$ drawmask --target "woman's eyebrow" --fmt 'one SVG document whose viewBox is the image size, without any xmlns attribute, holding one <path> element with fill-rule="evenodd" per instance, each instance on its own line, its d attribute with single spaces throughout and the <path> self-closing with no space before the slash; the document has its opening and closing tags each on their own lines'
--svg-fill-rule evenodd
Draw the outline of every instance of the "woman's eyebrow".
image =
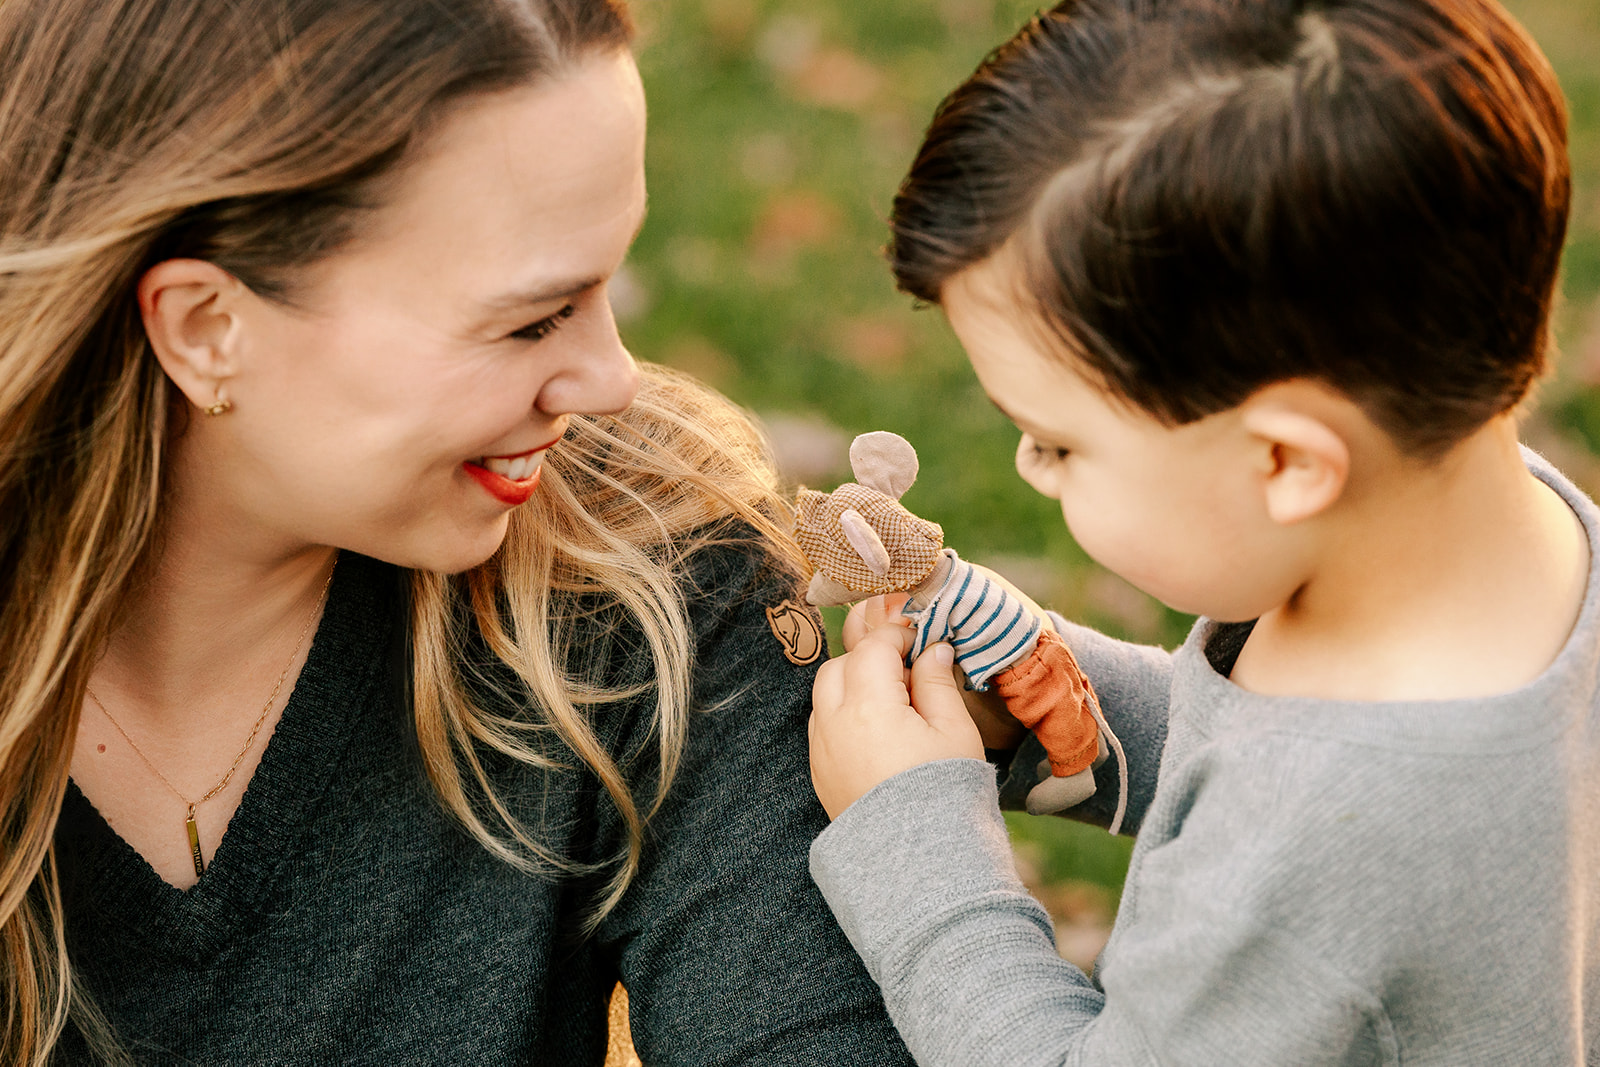
<svg viewBox="0 0 1600 1067">
<path fill-rule="evenodd" d="M 559 280 L 523 290 L 510 291 L 493 297 L 484 302 L 485 310 L 491 312 L 513 310 L 572 297 L 602 284 L 606 279 L 602 276 L 590 276 L 584 278 Z"/>
</svg>

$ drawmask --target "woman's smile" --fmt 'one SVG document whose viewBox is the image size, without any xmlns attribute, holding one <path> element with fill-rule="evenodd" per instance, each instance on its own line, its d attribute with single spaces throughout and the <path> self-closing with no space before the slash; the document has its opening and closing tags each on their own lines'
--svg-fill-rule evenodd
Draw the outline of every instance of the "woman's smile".
<svg viewBox="0 0 1600 1067">
<path fill-rule="evenodd" d="M 555 439 L 528 451 L 509 455 L 486 456 L 464 462 L 462 468 L 491 495 L 504 504 L 518 506 L 529 500 L 539 485 L 545 452 L 560 440 L 559 434 Z"/>
</svg>

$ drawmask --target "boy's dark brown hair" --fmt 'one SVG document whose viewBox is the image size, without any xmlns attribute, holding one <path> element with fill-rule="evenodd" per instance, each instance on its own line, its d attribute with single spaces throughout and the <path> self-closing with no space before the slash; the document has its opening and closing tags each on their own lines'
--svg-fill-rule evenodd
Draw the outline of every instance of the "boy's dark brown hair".
<svg viewBox="0 0 1600 1067">
<path fill-rule="evenodd" d="M 1043 321 L 1113 392 L 1171 425 L 1235 406 L 1264 384 L 1299 376 L 1325 381 L 1352 397 L 1410 454 L 1433 457 L 1521 399 L 1547 362 L 1550 314 L 1570 198 L 1564 103 L 1548 63 L 1529 37 L 1494 0 L 1068 0 L 1026 25 L 943 102 L 894 204 L 891 258 L 900 288 L 935 304 L 947 279 L 1012 243 L 1027 293 Z"/>
</svg>

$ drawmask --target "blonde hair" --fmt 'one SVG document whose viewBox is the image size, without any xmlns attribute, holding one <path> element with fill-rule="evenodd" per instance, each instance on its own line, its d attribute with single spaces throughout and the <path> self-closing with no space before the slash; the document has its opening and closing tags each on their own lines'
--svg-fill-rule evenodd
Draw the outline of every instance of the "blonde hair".
<svg viewBox="0 0 1600 1067">
<path fill-rule="evenodd" d="M 723 541 L 747 541 L 753 530 L 769 547 L 771 565 L 796 576 L 806 566 L 787 532 L 791 523 L 765 443 L 745 414 L 683 374 L 644 364 L 639 396 L 621 416 L 576 418 L 561 445 L 550 452 L 538 495 L 515 513 L 507 541 L 490 562 L 457 578 L 413 572 L 414 706 L 429 776 L 442 799 L 484 846 L 518 867 L 588 871 L 545 848 L 498 800 L 476 752 L 480 746 L 534 765 L 555 766 L 536 737 L 550 730 L 598 776 L 625 822 L 629 840 L 587 922 L 589 930 L 617 903 L 637 868 L 645 819 L 659 806 L 676 772 L 687 726 L 691 658 L 681 565 L 687 556 Z M 654 692 L 657 759 L 654 795 L 642 808 L 590 724 L 590 709 Z M 473 679 L 460 677 L 461 612 L 454 610 L 457 595 L 470 605 L 472 622 L 491 650 L 529 687 L 538 718 L 494 716 L 468 698 Z M 576 643 L 592 637 L 597 615 L 638 631 L 648 649 L 651 669 L 633 672 L 641 680 L 608 688 L 573 655 Z M 487 802 L 490 819 L 473 814 L 473 798 Z"/>
<path fill-rule="evenodd" d="M 186 414 L 148 348 L 132 290 L 144 269 L 174 255 L 209 259 L 264 295 L 292 301 L 296 270 L 345 244 L 380 200 L 378 180 L 394 172 L 452 99 L 529 83 L 588 51 L 625 48 L 631 31 L 620 0 L 117 0 L 8 0 L 0 6 L 0 868 L 0 938 L 5 1000 L 0 1063 L 43 1065 L 71 1019 L 102 1060 L 124 1060 L 110 1029 L 73 985 L 52 848 L 86 681 L 130 591 L 155 554 L 168 429 Z M 547 461 L 541 493 L 515 515 L 506 543 L 490 562 L 460 577 L 414 573 L 411 614 L 415 722 L 431 781 L 444 806 L 496 855 L 525 868 L 576 869 L 498 802 L 479 755 L 489 749 L 540 767 L 553 761 L 548 736 L 600 778 L 629 831 L 589 922 L 616 904 L 637 867 L 644 823 L 669 787 L 684 745 L 692 654 L 679 575 L 683 555 L 744 525 L 792 564 L 776 477 L 759 436 L 740 411 L 680 375 L 647 368 L 637 404 L 618 417 L 577 419 Z M 651 662 L 632 684 L 610 687 L 576 666 L 580 607 L 598 597 L 642 637 Z M 589 721 L 598 706 L 624 699 L 653 700 L 657 749 L 653 795 L 637 797 Z M 493 713 L 474 701 L 458 655 L 474 629 L 522 682 L 527 719 Z"/>
</svg>

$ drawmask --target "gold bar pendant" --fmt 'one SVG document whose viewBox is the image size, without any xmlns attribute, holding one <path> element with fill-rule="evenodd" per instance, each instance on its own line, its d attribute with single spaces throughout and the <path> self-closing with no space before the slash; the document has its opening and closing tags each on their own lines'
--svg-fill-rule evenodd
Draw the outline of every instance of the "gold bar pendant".
<svg viewBox="0 0 1600 1067">
<path fill-rule="evenodd" d="M 198 829 L 194 815 L 194 809 L 192 805 L 188 809 L 186 828 L 192 856 L 195 872 L 197 878 L 203 875 L 205 868 L 199 838 Z"/>
</svg>

